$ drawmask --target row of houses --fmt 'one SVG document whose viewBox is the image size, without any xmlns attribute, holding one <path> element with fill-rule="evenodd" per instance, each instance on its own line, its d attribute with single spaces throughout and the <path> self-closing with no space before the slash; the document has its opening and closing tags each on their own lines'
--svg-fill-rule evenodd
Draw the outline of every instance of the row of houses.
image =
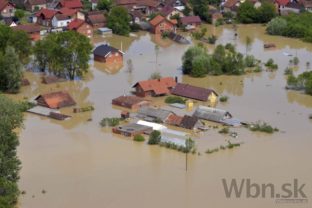
<svg viewBox="0 0 312 208">
<path fill-rule="evenodd" d="M 199 106 L 192 115 L 188 115 L 180 116 L 171 111 L 159 108 L 145 107 L 140 108 L 136 116 L 140 120 L 136 123 L 129 123 L 131 124 L 122 125 L 112 129 L 113 133 L 119 134 L 130 137 L 139 134 L 149 134 L 153 130 L 157 130 L 161 131 L 168 128 L 161 124 L 165 124 L 182 128 L 189 130 L 204 129 L 204 121 L 209 121 L 218 123 L 223 125 L 232 126 L 241 126 L 241 121 L 237 119 L 233 118 L 230 112 L 220 109 L 212 108 L 204 106 Z"/>
<path fill-rule="evenodd" d="M 298 13 L 305 10 L 308 11 L 312 11 L 312 1 L 310 0 L 268 0 L 275 5 L 276 9 L 277 12 L 282 15 L 286 15 L 290 13 Z M 221 8 L 222 8 L 224 12 L 229 12 L 236 13 L 238 8 L 244 1 L 238 0 L 227 0 L 223 2 L 222 1 Z M 261 5 L 261 1 L 259 0 L 251 0 L 251 1 L 254 5 L 255 8 L 259 8 Z"/>
</svg>

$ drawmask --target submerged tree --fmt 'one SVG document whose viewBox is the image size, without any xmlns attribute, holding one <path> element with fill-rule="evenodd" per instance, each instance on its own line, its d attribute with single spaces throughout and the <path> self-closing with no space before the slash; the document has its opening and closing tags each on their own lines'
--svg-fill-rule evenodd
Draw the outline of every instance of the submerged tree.
<svg viewBox="0 0 312 208">
<path fill-rule="evenodd" d="M 83 35 L 73 31 L 66 31 L 68 32 L 57 33 L 53 33 L 49 34 L 46 38 L 36 43 L 34 50 L 35 59 L 40 67 L 40 68 L 45 69 L 46 66 L 48 66 L 48 70 L 58 76 L 63 76 L 67 77 L 72 80 L 76 77 L 82 77 L 84 73 L 86 73 L 88 69 L 88 60 L 89 62 L 92 46 L 89 39 Z"/>
</svg>

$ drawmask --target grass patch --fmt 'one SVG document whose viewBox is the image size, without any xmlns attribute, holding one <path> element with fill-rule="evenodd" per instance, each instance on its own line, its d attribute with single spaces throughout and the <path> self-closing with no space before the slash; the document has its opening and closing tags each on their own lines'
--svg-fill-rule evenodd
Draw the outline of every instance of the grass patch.
<svg viewBox="0 0 312 208">
<path fill-rule="evenodd" d="M 249 129 L 252 131 L 257 131 L 271 134 L 275 132 L 279 131 L 279 129 L 273 127 L 267 123 L 265 122 L 261 122 L 259 121 L 255 123 L 249 125 Z"/>
</svg>

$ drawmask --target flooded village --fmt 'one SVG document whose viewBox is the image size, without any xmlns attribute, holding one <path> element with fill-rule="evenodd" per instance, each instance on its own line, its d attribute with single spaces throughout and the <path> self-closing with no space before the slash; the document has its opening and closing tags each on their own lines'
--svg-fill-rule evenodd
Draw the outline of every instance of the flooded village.
<svg viewBox="0 0 312 208">
<path fill-rule="evenodd" d="M 24 114 L 23 127 L 18 130 L 20 144 L 16 150 L 21 163 L 20 178 L 18 185 L 21 192 L 17 206 L 22 208 L 51 207 L 107 207 L 111 208 L 130 207 L 201 207 L 205 206 L 220 207 L 277 207 L 275 200 L 269 197 L 259 199 L 241 198 L 226 198 L 221 179 L 237 179 L 250 178 L 261 183 L 282 184 L 295 178 L 306 184 L 305 191 L 309 200 L 301 207 L 310 207 L 312 168 L 309 161 L 312 143 L 311 133 L 312 96 L 301 91 L 287 90 L 287 77 L 284 72 L 295 56 L 300 60 L 293 71 L 294 75 L 311 71 L 312 44 L 298 39 L 269 35 L 264 24 L 229 24 L 215 26 L 187 16 L 180 21 L 186 29 L 205 28 L 207 37 L 217 36 L 216 42 L 212 45 L 204 39 L 196 39 L 190 31 L 176 29 L 176 23 L 165 16 L 174 11 L 164 9 L 162 14 L 152 18 L 152 30 L 132 32 L 127 36 L 112 34 L 110 29 L 98 24 L 99 32 L 88 33 L 89 28 L 97 23 L 90 16 L 99 14 L 87 14 L 82 22 L 77 18 L 67 26 L 89 37 L 93 48 L 88 63 L 88 72 L 81 77 L 71 80 L 38 70 L 32 63 L 25 67 L 23 85 L 17 94 L 4 94 L 15 101 L 28 101 L 33 104 Z M 212 55 L 219 44 L 223 45 L 232 44 L 241 54 L 254 56 L 261 63 L 262 71 L 252 71 L 237 75 L 209 75 L 194 77 L 183 73 L 183 56 L 190 47 L 200 45 Z M 274 133 L 252 131 L 252 125 L 264 123 L 272 126 Z M 148 145 L 150 137 L 156 132 L 160 132 L 159 145 Z M 278 70 L 270 70 L 264 65 L 271 57 L 278 66 Z M 189 137 L 195 144 L 187 155 L 187 172 L 185 151 Z M 166 38 L 161 35 L 163 28 L 173 28 Z M 133 139 L 138 135 L 143 136 L 145 140 L 141 143 Z M 43 15 L 51 14 L 43 8 Z M 62 9 L 65 14 L 73 11 Z M 65 18 L 59 15 L 52 18 Z M 33 40 L 39 37 L 32 36 Z"/>
</svg>

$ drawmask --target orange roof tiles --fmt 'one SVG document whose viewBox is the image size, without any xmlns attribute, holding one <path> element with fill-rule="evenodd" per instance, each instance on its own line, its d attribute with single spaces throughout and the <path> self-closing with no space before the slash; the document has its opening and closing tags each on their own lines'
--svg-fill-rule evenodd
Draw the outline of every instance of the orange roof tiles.
<svg viewBox="0 0 312 208">
<path fill-rule="evenodd" d="M 155 17 L 151 20 L 150 19 L 150 24 L 153 26 L 155 26 L 159 24 L 166 19 L 164 18 L 166 17 L 160 16 L 162 15 L 158 15 Z"/>
<path fill-rule="evenodd" d="M 158 79 L 141 81 L 135 84 L 138 85 L 140 85 L 143 90 L 146 91 L 154 91 L 156 95 L 164 94 L 168 94 L 170 92 L 168 88 L 172 88 L 176 86 L 176 81 L 171 77 L 163 77 L 165 78 Z"/>
<path fill-rule="evenodd" d="M 69 94 L 65 92 L 60 91 L 58 92 L 54 92 L 46 94 L 40 95 L 34 100 L 37 100 L 39 105 L 41 105 L 54 109 L 70 106 L 77 104 Z"/>
</svg>

